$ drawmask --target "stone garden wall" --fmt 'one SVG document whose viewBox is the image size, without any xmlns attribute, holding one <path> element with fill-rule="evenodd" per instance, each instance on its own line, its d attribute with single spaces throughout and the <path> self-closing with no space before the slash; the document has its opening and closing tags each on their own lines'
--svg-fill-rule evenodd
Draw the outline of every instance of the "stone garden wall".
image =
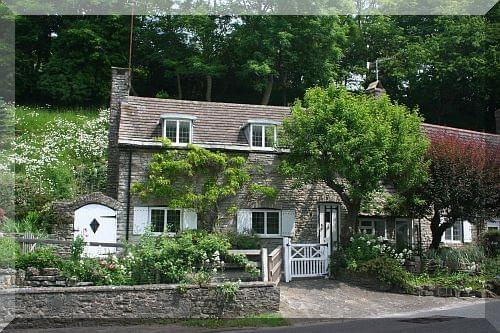
<svg viewBox="0 0 500 333">
<path fill-rule="evenodd" d="M 81 318 L 114 319 L 127 318 L 136 319 L 149 318 L 153 319 L 174 318 L 241 317 L 262 313 L 274 312 L 279 310 L 280 295 L 278 287 L 274 283 L 254 282 L 242 282 L 234 295 L 234 299 L 219 285 L 211 285 L 204 287 L 192 285 L 150 285 L 128 286 L 109 286 L 28 288 L 8 289 L 0 290 L 0 300 L 15 296 L 15 308 L 4 303 L 0 303 L 0 312 L 5 316 L 14 316 L 25 319 L 77 319 Z"/>
</svg>

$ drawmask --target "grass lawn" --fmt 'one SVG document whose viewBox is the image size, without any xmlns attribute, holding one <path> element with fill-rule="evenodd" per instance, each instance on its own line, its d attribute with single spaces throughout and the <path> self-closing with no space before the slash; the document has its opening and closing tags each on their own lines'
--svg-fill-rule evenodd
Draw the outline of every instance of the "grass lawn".
<svg viewBox="0 0 500 333">
<path fill-rule="evenodd" d="M 30 133 L 35 134 L 42 134 L 46 129 L 46 124 L 57 119 L 61 119 L 78 124 L 84 124 L 85 122 L 98 116 L 98 108 L 69 108 L 51 107 L 29 106 L 16 106 L 15 114 L 16 116 L 16 134 Z"/>
<path fill-rule="evenodd" d="M 286 326 L 290 325 L 289 321 L 281 316 L 281 314 L 277 313 L 268 313 L 244 318 L 226 319 L 188 319 L 179 323 L 186 326 L 196 327 L 200 327 L 209 329 L 230 328 L 257 327 L 273 327 Z"/>
</svg>

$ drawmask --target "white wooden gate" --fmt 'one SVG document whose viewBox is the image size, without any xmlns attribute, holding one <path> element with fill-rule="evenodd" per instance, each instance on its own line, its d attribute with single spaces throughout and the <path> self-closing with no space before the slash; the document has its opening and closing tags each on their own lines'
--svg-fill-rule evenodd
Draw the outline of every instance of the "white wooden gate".
<svg viewBox="0 0 500 333">
<path fill-rule="evenodd" d="M 87 204 L 74 211 L 74 239 L 78 236 L 82 236 L 85 242 L 116 243 L 117 239 L 117 230 L 116 211 L 109 207 L 98 204 Z M 84 254 L 91 257 L 96 257 L 116 252 L 116 247 L 86 246 L 85 245 Z"/>
<path fill-rule="evenodd" d="M 328 273 L 328 245 L 319 243 L 315 244 L 292 244 L 290 238 L 284 236 L 283 240 L 284 244 L 283 248 L 284 252 L 285 274 L 285 282 L 289 282 L 293 277 L 312 277 L 323 276 Z"/>
</svg>

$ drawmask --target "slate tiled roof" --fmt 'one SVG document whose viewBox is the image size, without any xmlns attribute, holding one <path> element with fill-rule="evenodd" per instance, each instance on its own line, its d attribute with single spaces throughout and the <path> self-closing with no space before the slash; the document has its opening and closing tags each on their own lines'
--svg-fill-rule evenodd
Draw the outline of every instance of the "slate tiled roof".
<svg viewBox="0 0 500 333">
<path fill-rule="evenodd" d="M 159 121 L 162 114 L 174 113 L 193 116 L 197 117 L 193 125 L 193 143 L 197 144 L 218 145 L 226 145 L 248 147 L 248 142 L 241 127 L 253 119 L 264 119 L 276 121 L 281 121 L 292 113 L 290 108 L 286 107 L 225 103 L 164 99 L 130 96 L 122 103 L 119 136 L 119 143 L 123 143 L 139 145 L 158 145 L 156 138 L 161 136 L 161 125 Z M 425 123 L 423 127 L 426 134 L 431 138 L 445 134 L 456 135 L 467 140 L 477 140 L 483 142 L 492 149 L 500 149 L 500 135 L 479 132 Z"/>
<path fill-rule="evenodd" d="M 489 148 L 495 150 L 500 150 L 500 135 L 496 134 L 480 132 L 462 129 L 438 125 L 424 123 L 423 126 L 424 131 L 431 141 L 435 138 L 445 135 L 449 135 L 456 136 L 461 139 L 468 141 L 473 140 L 483 143 Z"/>
<path fill-rule="evenodd" d="M 248 147 L 248 142 L 241 127 L 253 119 L 264 119 L 276 121 L 281 121 L 292 113 L 289 107 L 284 107 L 241 104 L 207 102 L 180 100 L 149 98 L 130 96 L 122 103 L 119 133 L 119 143 L 124 143 L 142 145 L 153 145 L 157 144 L 156 138 L 161 136 L 161 125 L 159 121 L 162 114 L 172 113 L 195 116 L 196 118 L 193 124 L 193 144 L 215 144 L 243 146 Z"/>
</svg>

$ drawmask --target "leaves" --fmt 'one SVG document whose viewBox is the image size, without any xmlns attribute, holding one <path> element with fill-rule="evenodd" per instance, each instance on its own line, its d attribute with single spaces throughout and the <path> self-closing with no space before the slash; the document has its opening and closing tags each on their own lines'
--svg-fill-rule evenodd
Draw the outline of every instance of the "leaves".
<svg viewBox="0 0 500 333">
<path fill-rule="evenodd" d="M 165 205 L 172 207 L 187 208 L 194 208 L 198 211 L 198 215 L 208 228 L 212 228 L 216 222 L 219 205 L 223 199 L 233 196 L 250 180 L 249 168 L 244 157 L 236 155 L 230 156 L 221 152 L 212 151 L 190 144 L 187 149 L 172 149 L 168 142 L 164 142 L 166 148 L 160 153 L 154 154 L 151 161 L 146 182 L 133 184 L 133 192 L 144 199 L 161 199 Z"/>
</svg>

